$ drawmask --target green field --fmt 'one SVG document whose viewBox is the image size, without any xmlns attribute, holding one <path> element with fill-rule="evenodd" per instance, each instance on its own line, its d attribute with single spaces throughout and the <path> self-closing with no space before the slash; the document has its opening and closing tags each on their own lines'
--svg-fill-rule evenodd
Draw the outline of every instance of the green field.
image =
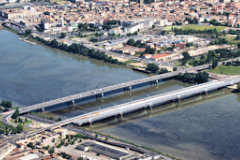
<svg viewBox="0 0 240 160">
<path fill-rule="evenodd" d="M 233 36 L 229 35 L 225 37 L 222 38 L 226 38 L 227 41 L 231 44 L 236 44 L 240 43 L 240 40 L 235 40 L 235 37 L 237 36 Z"/>
<path fill-rule="evenodd" d="M 184 30 L 189 30 L 187 29 L 196 30 L 202 30 L 200 31 L 204 30 L 215 29 L 219 32 L 223 31 L 226 27 L 224 26 L 207 26 L 191 25 L 187 25 L 183 26 L 167 26 L 162 30 L 166 31 L 170 31 L 173 29 L 171 28 L 176 28 Z"/>
<path fill-rule="evenodd" d="M 205 26 L 191 25 L 187 25 L 185 26 L 184 26 L 180 29 L 185 30 L 189 30 L 187 29 L 196 30 L 202 30 L 200 31 L 204 30 L 215 29 L 219 32 L 223 31 L 225 28 L 225 26 Z"/>
<path fill-rule="evenodd" d="M 174 28 L 178 28 L 179 29 L 183 26 L 167 26 L 162 30 L 167 31 L 171 31 L 173 27 Z"/>
<path fill-rule="evenodd" d="M 218 74 L 229 75 L 240 75 L 240 66 L 218 66 L 217 68 L 210 70 L 207 71 L 209 72 Z"/>
</svg>

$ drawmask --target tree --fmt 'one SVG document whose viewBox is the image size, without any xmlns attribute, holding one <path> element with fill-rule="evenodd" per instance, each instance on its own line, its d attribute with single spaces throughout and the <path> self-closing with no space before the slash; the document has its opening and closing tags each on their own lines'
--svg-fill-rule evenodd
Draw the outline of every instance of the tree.
<svg viewBox="0 0 240 160">
<path fill-rule="evenodd" d="M 188 61 L 192 58 L 191 57 L 188 52 L 183 52 L 183 59 L 181 61 L 183 66 L 184 65 L 188 62 L 186 61 Z"/>
<path fill-rule="evenodd" d="M 48 151 L 49 154 L 52 155 L 53 155 L 54 151 L 55 151 L 54 147 L 51 147 Z"/>
<path fill-rule="evenodd" d="M 213 59 L 212 65 L 212 69 L 216 68 L 218 64 L 218 60 L 217 59 Z"/>
<path fill-rule="evenodd" d="M 135 40 L 133 39 L 129 39 L 126 44 L 129 45 L 134 46 L 135 44 Z"/>
<path fill-rule="evenodd" d="M 32 30 L 30 29 L 26 29 L 25 31 L 25 35 L 30 35 L 32 32 Z"/>
<path fill-rule="evenodd" d="M 28 147 L 32 149 L 36 148 L 35 147 L 32 142 L 30 142 L 27 144 L 27 148 Z"/>
<path fill-rule="evenodd" d="M 13 102 L 9 101 L 2 100 L 1 105 L 6 108 L 12 108 L 12 103 Z"/>
<path fill-rule="evenodd" d="M 156 73 L 160 70 L 159 69 L 158 65 L 154 64 L 155 63 L 150 63 L 149 65 L 148 63 L 146 70 L 150 71 L 154 73 Z"/>
<path fill-rule="evenodd" d="M 65 38 L 66 37 L 66 33 L 61 32 L 63 33 L 60 34 L 60 38 Z"/>
<path fill-rule="evenodd" d="M 16 128 L 16 132 L 19 133 L 21 133 L 23 130 L 23 125 L 19 124 L 18 124 Z"/>
<path fill-rule="evenodd" d="M 17 108 L 11 117 L 13 119 L 17 119 L 19 116 L 19 112 L 18 108 Z"/>
<path fill-rule="evenodd" d="M 240 43 L 238 43 L 238 48 L 240 48 Z"/>
</svg>

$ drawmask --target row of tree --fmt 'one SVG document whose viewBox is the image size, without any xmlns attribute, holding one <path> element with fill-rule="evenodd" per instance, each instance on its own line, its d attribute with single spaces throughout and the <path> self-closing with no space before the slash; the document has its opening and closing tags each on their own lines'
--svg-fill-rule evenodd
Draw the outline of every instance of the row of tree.
<svg viewBox="0 0 240 160">
<path fill-rule="evenodd" d="M 116 59 L 113 59 L 112 56 L 109 56 L 107 55 L 103 52 L 97 51 L 99 50 L 90 49 L 81 44 L 74 43 L 70 45 L 69 46 L 63 43 L 60 43 L 56 40 L 55 39 L 51 41 L 47 41 L 38 37 L 36 37 L 37 40 L 47 45 L 48 45 L 53 48 L 57 48 L 65 51 L 70 52 L 74 54 L 77 54 L 100 60 L 104 60 L 102 61 L 114 64 L 123 64 Z"/>
<path fill-rule="evenodd" d="M 219 32 L 215 29 L 207 29 L 203 30 L 189 29 L 184 29 L 172 28 L 173 32 L 177 35 L 182 35 L 197 34 L 216 34 Z"/>
<path fill-rule="evenodd" d="M 196 73 L 187 73 L 187 72 L 183 74 L 181 73 L 179 73 L 178 77 L 177 75 L 177 79 L 178 79 L 184 82 L 195 83 L 201 83 L 208 82 L 209 80 L 209 76 L 207 72 L 199 72 L 195 74 Z"/>
</svg>

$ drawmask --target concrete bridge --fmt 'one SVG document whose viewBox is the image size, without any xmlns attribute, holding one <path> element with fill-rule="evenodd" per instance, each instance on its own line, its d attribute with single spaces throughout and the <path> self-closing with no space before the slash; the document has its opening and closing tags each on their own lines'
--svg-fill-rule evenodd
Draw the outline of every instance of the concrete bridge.
<svg viewBox="0 0 240 160">
<path fill-rule="evenodd" d="M 44 131 L 49 130 L 55 129 L 68 124 L 71 123 L 75 123 L 79 125 L 80 126 L 84 124 L 91 123 L 104 119 L 111 117 L 118 116 L 122 117 L 124 113 L 125 114 L 133 112 L 137 110 L 143 109 L 147 109 L 147 108 L 151 109 L 156 106 L 169 102 L 175 101 L 179 101 L 186 98 L 191 97 L 198 94 L 202 94 L 202 93 L 206 94 L 211 91 L 212 91 L 231 85 L 233 85 L 240 82 L 240 76 L 234 76 L 236 77 L 232 77 L 220 80 L 216 80 L 209 82 L 177 90 L 162 94 L 157 95 L 126 103 L 111 107 L 88 113 L 64 120 L 51 125 L 48 127 L 37 130 L 38 131 L 28 133 L 28 134 L 24 136 L 27 137 L 33 136 Z"/>
<path fill-rule="evenodd" d="M 148 77 L 130 81 L 117 84 L 98 89 L 95 89 L 77 94 L 72 95 L 41 103 L 25 107 L 19 109 L 19 113 L 22 114 L 34 111 L 42 110 L 43 111 L 47 108 L 54 106 L 56 106 L 62 104 L 73 104 L 91 98 L 96 98 L 94 97 L 100 98 L 104 98 L 105 95 L 110 95 L 118 93 L 124 91 L 130 91 L 133 89 L 141 87 L 145 85 L 148 85 L 152 83 L 157 84 L 158 84 L 159 81 L 177 76 L 180 73 L 191 71 L 198 71 L 206 69 L 210 67 L 210 66 L 211 65 L 207 64 L 206 65 L 196 66 L 198 67 L 189 68 L 182 70 L 171 72 L 159 75 Z"/>
</svg>

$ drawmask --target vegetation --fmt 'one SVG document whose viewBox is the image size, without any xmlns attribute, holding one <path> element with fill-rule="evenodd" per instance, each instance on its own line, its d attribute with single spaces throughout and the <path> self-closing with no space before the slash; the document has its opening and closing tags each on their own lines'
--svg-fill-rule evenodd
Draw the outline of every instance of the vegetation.
<svg viewBox="0 0 240 160">
<path fill-rule="evenodd" d="M 35 146 L 32 142 L 30 142 L 27 144 L 27 148 L 28 147 L 32 149 L 35 149 L 36 148 L 36 144 Z"/>
<path fill-rule="evenodd" d="M 223 31 L 226 27 L 224 26 L 206 26 L 192 25 L 187 25 L 180 28 L 183 30 L 191 30 L 202 31 L 211 30 L 215 30 L 219 32 Z"/>
<path fill-rule="evenodd" d="M 3 112 L 9 111 L 10 108 L 11 110 L 12 106 L 12 102 L 10 101 L 2 100 L 2 102 L 0 104 L 0 113 Z"/>
<path fill-rule="evenodd" d="M 186 21 L 188 21 L 189 24 L 198 24 L 198 22 L 197 18 L 188 18 L 187 16 Z"/>
<path fill-rule="evenodd" d="M 57 154 L 63 157 L 61 158 L 70 159 L 71 159 L 71 155 L 68 154 L 64 152 L 59 153 Z"/>
<path fill-rule="evenodd" d="M 31 35 L 32 31 L 31 29 L 26 29 L 24 34 L 27 35 L 25 36 Z"/>
<path fill-rule="evenodd" d="M 154 3 L 156 1 L 154 0 L 144 0 L 144 3 L 147 4 Z"/>
<path fill-rule="evenodd" d="M 215 29 L 207 29 L 203 30 L 189 29 L 183 29 L 173 28 L 173 32 L 177 35 L 182 35 L 183 33 L 183 35 L 198 34 L 216 34 L 219 32 Z"/>
<path fill-rule="evenodd" d="M 156 73 L 160 70 L 159 69 L 158 65 L 157 65 L 153 63 L 149 63 L 147 66 L 146 70 L 151 71 L 152 73 Z"/>
<path fill-rule="evenodd" d="M 187 73 L 187 72 L 183 74 L 181 73 L 179 73 L 178 77 L 177 75 L 177 79 L 178 79 L 184 82 L 195 83 L 195 82 L 197 83 L 201 83 L 208 82 L 209 80 L 209 76 L 207 72 L 198 72 L 197 74 L 191 73 Z"/>
<path fill-rule="evenodd" d="M 224 65 L 226 66 L 219 66 L 214 69 L 208 70 L 208 72 L 219 74 L 228 75 L 240 75 L 240 66 L 228 66 Z"/>
<path fill-rule="evenodd" d="M 73 44 L 69 46 L 63 43 L 60 43 L 56 40 L 55 39 L 51 41 L 47 41 L 38 37 L 36 37 L 37 40 L 47 45 L 48 45 L 53 48 L 56 48 L 73 53 L 73 54 L 77 54 L 100 60 L 104 60 L 102 61 L 114 64 L 122 64 L 117 59 L 113 59 L 112 56 L 109 56 L 107 55 L 103 52 L 98 51 L 93 49 L 90 49 L 81 44 L 73 43 Z"/>
<path fill-rule="evenodd" d="M 16 126 L 18 127 L 14 127 L 10 125 L 8 125 L 2 122 L 0 122 L 0 135 L 3 134 L 7 135 L 10 134 L 14 134 L 21 133 L 23 130 L 23 126 L 19 124 L 19 125 Z"/>
<path fill-rule="evenodd" d="M 32 114 L 39 117 L 46 119 L 48 119 L 54 121 L 61 121 L 62 120 L 61 117 L 56 118 L 50 115 L 48 115 L 38 112 L 32 112 L 29 114 Z"/>
<path fill-rule="evenodd" d="M 185 65 L 191 58 L 191 57 L 188 52 L 183 52 L 183 59 L 181 61 L 182 65 Z"/>
<path fill-rule="evenodd" d="M 19 112 L 18 107 L 12 115 L 11 118 L 13 119 L 17 119 L 19 116 Z"/>
<path fill-rule="evenodd" d="M 224 48 L 222 49 L 217 49 L 213 51 L 209 51 L 207 55 L 206 57 L 206 55 L 202 55 L 200 58 L 190 59 L 189 64 L 195 66 L 201 65 L 209 63 L 211 63 L 215 65 L 214 67 L 218 66 L 217 65 L 217 64 L 217 62 L 233 58 L 240 57 L 240 49 L 232 50 Z"/>
<path fill-rule="evenodd" d="M 63 33 L 60 34 L 60 38 L 65 38 L 66 37 L 66 33 L 61 32 Z"/>
<path fill-rule="evenodd" d="M 12 102 L 11 101 L 3 100 L 2 101 L 0 105 L 4 107 L 5 108 L 12 108 Z"/>
</svg>

